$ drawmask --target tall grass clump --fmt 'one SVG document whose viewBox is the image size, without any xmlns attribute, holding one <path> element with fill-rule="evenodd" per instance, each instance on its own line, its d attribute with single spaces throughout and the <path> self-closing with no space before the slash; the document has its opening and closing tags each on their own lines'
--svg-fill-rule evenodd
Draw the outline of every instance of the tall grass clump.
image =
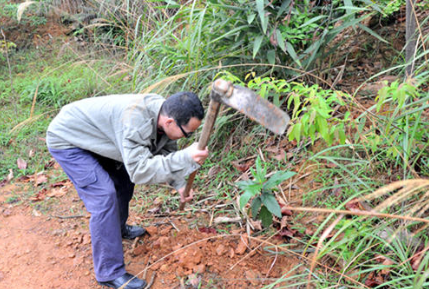
<svg viewBox="0 0 429 289">
<path fill-rule="evenodd" d="M 348 36 L 342 34 L 347 28 L 358 27 L 378 38 L 378 34 L 360 23 L 375 13 L 381 13 L 381 6 L 370 1 L 354 4 L 350 1 L 333 1 L 325 6 L 316 6 L 310 1 L 297 2 L 293 1 L 232 1 L 224 0 L 176 2 L 152 1 L 148 2 L 132 1 L 113 3 L 109 1 L 91 0 L 88 5 L 92 8 L 97 17 L 82 29 L 101 46 L 125 55 L 132 77 L 135 91 L 142 91 L 167 77 L 182 76 L 165 82 L 173 84 L 167 90 L 187 88 L 201 89 L 207 82 L 211 81 L 218 70 L 229 65 L 238 65 L 227 69 L 242 77 L 251 69 L 261 74 L 269 71 L 283 77 L 297 73 L 292 70 L 271 66 L 278 64 L 302 70 L 321 68 L 324 59 L 336 52 L 338 47 Z M 265 64 L 253 67 L 252 63 Z"/>
</svg>

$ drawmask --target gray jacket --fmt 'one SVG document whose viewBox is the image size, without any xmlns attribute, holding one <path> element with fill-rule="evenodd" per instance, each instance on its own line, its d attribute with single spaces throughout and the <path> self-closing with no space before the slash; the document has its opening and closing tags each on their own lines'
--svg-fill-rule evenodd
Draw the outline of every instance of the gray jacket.
<svg viewBox="0 0 429 289">
<path fill-rule="evenodd" d="M 165 99 L 161 96 L 154 94 L 141 95 L 127 94 L 125 95 L 114 95 L 101 97 L 87 98 L 64 106 L 48 127 L 47 134 L 47 144 L 49 148 L 58 149 L 65 149 L 77 147 L 123 163 L 133 183 L 142 184 L 168 183 L 176 189 L 180 189 L 186 185 L 185 177 L 200 167 L 194 162 L 187 149 L 177 151 L 177 141 L 170 140 L 165 134 L 157 135 L 157 121 L 161 106 Z"/>
</svg>

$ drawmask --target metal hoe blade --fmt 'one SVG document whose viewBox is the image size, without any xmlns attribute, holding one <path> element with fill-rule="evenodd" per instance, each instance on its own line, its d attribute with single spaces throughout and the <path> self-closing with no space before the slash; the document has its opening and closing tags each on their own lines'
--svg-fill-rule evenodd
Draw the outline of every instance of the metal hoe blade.
<svg viewBox="0 0 429 289">
<path fill-rule="evenodd" d="M 280 135 L 284 133 L 290 118 L 287 113 L 282 110 L 270 102 L 264 99 L 251 90 L 242 86 L 234 85 L 233 88 L 232 94 L 229 98 L 225 95 L 219 94 L 216 96 L 220 97 L 220 101 L 226 105 L 231 107 L 239 111 L 268 129 L 273 132 Z"/>
</svg>

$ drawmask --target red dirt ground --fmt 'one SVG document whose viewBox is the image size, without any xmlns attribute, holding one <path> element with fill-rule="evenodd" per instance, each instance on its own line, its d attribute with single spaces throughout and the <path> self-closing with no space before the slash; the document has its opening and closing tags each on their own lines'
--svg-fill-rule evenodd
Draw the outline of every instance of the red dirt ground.
<svg viewBox="0 0 429 289">
<path fill-rule="evenodd" d="M 56 187 L 51 187 L 35 198 L 26 196 L 32 185 L 27 181 L 22 183 L 9 184 L 0 189 L 0 236 L 1 240 L 0 253 L 0 288 L 102 288 L 96 282 L 94 277 L 91 253 L 91 242 L 88 227 L 89 217 L 71 184 L 67 181 Z M 146 267 L 148 272 L 145 279 L 149 282 L 155 272 L 155 278 L 152 288 L 259 288 L 274 281 L 290 271 L 300 263 L 298 259 L 292 256 L 268 253 L 258 240 L 251 238 L 249 244 L 244 229 L 239 228 L 226 235 L 219 235 L 213 228 L 190 229 L 189 223 L 194 222 L 197 216 L 154 218 L 150 216 L 137 216 L 136 212 L 131 212 L 131 223 L 137 223 L 143 218 L 151 218 L 155 221 L 147 228 L 150 233 L 136 242 L 124 240 L 125 261 L 128 271 L 143 278 Z M 14 203 L 13 197 L 19 202 Z"/>
</svg>

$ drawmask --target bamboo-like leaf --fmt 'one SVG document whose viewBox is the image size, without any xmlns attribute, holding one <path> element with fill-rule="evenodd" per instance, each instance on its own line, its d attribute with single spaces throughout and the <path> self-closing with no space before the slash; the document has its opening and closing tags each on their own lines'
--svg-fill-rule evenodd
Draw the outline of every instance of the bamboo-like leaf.
<svg viewBox="0 0 429 289">
<path fill-rule="evenodd" d="M 325 15 L 319 15 L 319 16 L 311 18 L 311 19 L 302 24 L 299 28 L 302 28 L 311 24 L 320 20 L 321 19 L 329 17 Z"/>
<path fill-rule="evenodd" d="M 287 10 L 286 9 L 290 6 L 292 0 L 283 0 L 282 4 L 280 8 L 277 13 L 277 16 L 275 17 L 278 17 L 284 14 L 282 13 Z"/>
<path fill-rule="evenodd" d="M 273 64 L 271 65 L 275 64 L 275 50 L 269 50 L 267 53 L 267 57 L 269 64 Z"/>
<path fill-rule="evenodd" d="M 247 17 L 247 21 L 249 25 L 252 24 L 252 23 L 254 20 L 256 16 L 257 15 L 253 13 L 251 14 Z"/>
<path fill-rule="evenodd" d="M 292 45 L 288 42 L 286 42 L 286 49 L 289 54 L 294 61 L 301 67 L 302 66 L 300 61 Z"/>
<path fill-rule="evenodd" d="M 22 15 L 24 12 L 31 4 L 36 3 L 35 1 L 28 1 L 24 2 L 18 5 L 17 12 L 17 19 L 19 23 L 22 17 Z"/>
<path fill-rule="evenodd" d="M 258 13 L 261 20 L 261 24 L 263 29 L 264 34 L 266 33 L 268 25 L 268 23 L 267 19 L 265 15 L 264 4 L 264 0 L 256 0 L 257 8 Z"/>
<path fill-rule="evenodd" d="M 356 24 L 363 30 L 367 32 L 371 35 L 378 39 L 379 40 L 383 42 L 388 44 L 389 42 L 384 39 L 378 34 L 374 31 L 370 29 L 366 26 L 361 24 L 361 23 Z"/>
<path fill-rule="evenodd" d="M 344 0 L 345 7 L 348 15 L 353 16 L 354 19 L 354 16 L 352 8 L 356 8 L 353 5 L 352 1 L 350 0 Z"/>
<path fill-rule="evenodd" d="M 254 42 L 253 49 L 253 59 L 254 59 L 260 48 L 262 43 L 262 41 L 264 37 L 264 35 L 261 35 L 257 37 L 256 38 Z"/>
<path fill-rule="evenodd" d="M 280 30 L 276 29 L 276 33 L 277 39 L 278 44 L 283 51 L 286 52 L 286 49 L 285 40 Z"/>
</svg>

